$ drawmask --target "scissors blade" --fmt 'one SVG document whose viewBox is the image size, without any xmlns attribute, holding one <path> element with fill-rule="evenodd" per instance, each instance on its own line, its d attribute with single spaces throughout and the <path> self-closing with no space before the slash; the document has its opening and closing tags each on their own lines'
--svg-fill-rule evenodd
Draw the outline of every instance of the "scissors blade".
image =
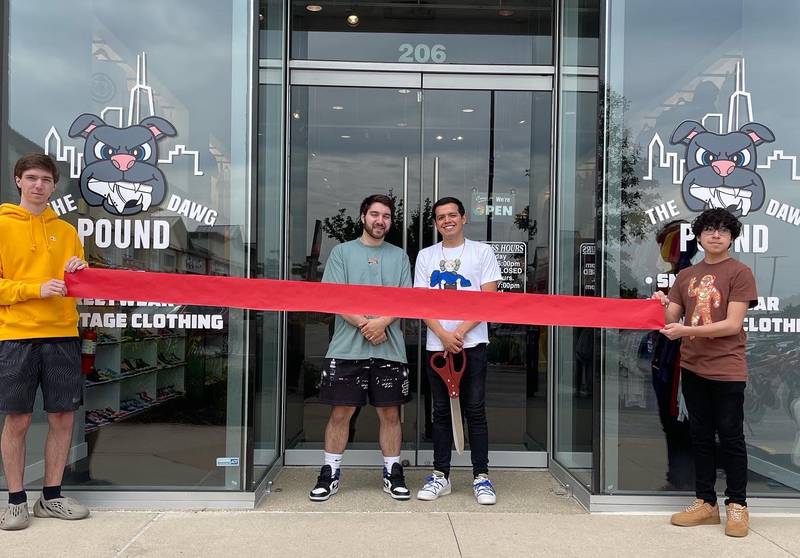
<svg viewBox="0 0 800 558">
<path fill-rule="evenodd" d="M 464 450 L 464 434 L 460 402 L 459 398 L 450 398 L 450 404 L 454 443 L 456 450 L 459 455 L 462 455 Z"/>
</svg>

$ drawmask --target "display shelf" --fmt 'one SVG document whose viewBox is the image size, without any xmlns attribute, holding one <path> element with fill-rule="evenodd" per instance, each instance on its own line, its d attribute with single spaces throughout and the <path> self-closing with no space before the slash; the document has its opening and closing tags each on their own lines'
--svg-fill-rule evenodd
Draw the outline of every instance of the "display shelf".
<svg viewBox="0 0 800 558">
<path fill-rule="evenodd" d="M 125 414 L 106 424 L 86 426 L 85 433 L 93 432 L 103 427 L 136 416 L 165 402 L 182 396 L 185 389 L 186 359 L 186 333 L 179 331 L 149 331 L 150 335 L 134 338 L 125 338 L 123 333 L 112 334 L 112 330 L 105 331 L 97 330 L 104 335 L 104 342 L 98 346 L 95 358 L 95 367 L 99 370 L 115 371 L 120 376 L 98 382 L 86 381 L 85 407 L 89 412 L 106 409 L 119 410 L 126 400 L 140 399 L 139 394 L 144 393 L 155 400 L 152 404 Z M 168 387 L 179 394 L 159 399 L 156 394 Z M 130 330 L 124 332 L 129 335 Z"/>
<path fill-rule="evenodd" d="M 174 395 L 168 396 L 163 398 L 157 399 L 151 404 L 136 410 L 119 415 L 117 419 L 107 423 L 96 425 L 86 427 L 85 431 L 87 434 L 99 430 L 104 427 L 119 423 L 144 413 L 145 412 L 161 405 L 169 401 L 183 397 L 184 393 L 177 393 Z M 93 410 L 87 411 L 92 412 Z"/>
<path fill-rule="evenodd" d="M 138 370 L 136 373 L 130 373 L 124 374 L 120 377 L 108 380 L 97 382 L 91 382 L 87 381 L 85 385 L 86 388 L 89 388 L 117 382 L 121 382 L 141 375 L 153 373 L 163 369 L 163 368 L 150 367 L 152 368 Z"/>
</svg>

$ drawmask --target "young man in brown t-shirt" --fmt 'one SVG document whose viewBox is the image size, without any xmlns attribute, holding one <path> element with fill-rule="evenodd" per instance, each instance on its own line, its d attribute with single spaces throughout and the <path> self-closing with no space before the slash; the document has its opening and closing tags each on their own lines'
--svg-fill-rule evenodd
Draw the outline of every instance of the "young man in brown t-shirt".
<svg viewBox="0 0 800 558">
<path fill-rule="evenodd" d="M 747 363 L 745 353 L 746 335 L 742 327 L 747 310 L 758 302 L 755 281 L 749 267 L 730 256 L 729 250 L 741 231 L 741 223 L 725 209 L 709 209 L 700 214 L 692 223 L 692 231 L 705 251 L 704 260 L 679 273 L 668 297 L 659 291 L 652 296 L 665 304 L 665 328 L 660 331 L 670 339 L 682 338 L 681 353 L 681 383 L 689 417 L 696 472 L 696 500 L 685 511 L 672 515 L 671 522 L 677 526 L 691 526 L 721 523 L 716 498 L 716 448 L 715 435 L 719 435 L 721 455 L 727 479 L 726 500 L 727 523 L 725 531 L 728 536 L 747 536 L 749 520 L 746 506 L 747 458 L 743 427 L 743 405 L 747 374 Z"/>
</svg>

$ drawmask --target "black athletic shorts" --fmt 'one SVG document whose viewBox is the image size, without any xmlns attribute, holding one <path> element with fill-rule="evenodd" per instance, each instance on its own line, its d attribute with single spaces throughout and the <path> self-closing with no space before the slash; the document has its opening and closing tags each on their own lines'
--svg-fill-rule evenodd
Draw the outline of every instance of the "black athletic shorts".
<svg viewBox="0 0 800 558">
<path fill-rule="evenodd" d="M 369 397 L 369 402 L 375 407 L 400 405 L 410 401 L 410 384 L 408 366 L 404 363 L 379 359 L 348 360 L 332 358 L 326 359 L 321 375 L 319 398 L 321 403 L 340 406 L 365 406 Z"/>
<path fill-rule="evenodd" d="M 45 338 L 14 341 L 0 341 L 0 414 L 20 414 L 33 412 L 37 388 L 41 385 L 45 411 L 53 413 L 75 411 L 83 404 L 84 377 L 81 371 L 80 339 L 76 338 Z"/>
</svg>

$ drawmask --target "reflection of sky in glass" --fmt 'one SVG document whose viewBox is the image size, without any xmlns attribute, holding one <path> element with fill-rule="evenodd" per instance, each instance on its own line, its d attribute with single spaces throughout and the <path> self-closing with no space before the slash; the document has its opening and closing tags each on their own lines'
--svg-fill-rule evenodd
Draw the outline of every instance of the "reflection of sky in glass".
<svg viewBox="0 0 800 558">
<path fill-rule="evenodd" d="M 792 23 L 800 8 L 781 2 L 719 2 L 701 3 L 682 1 L 670 3 L 630 3 L 626 5 L 624 52 L 624 98 L 630 103 L 625 125 L 640 145 L 646 163 L 647 145 L 656 131 L 671 150 L 684 155 L 683 150 L 668 143 L 671 132 L 684 119 L 700 120 L 707 113 L 728 113 L 729 98 L 735 89 L 735 63 L 743 57 L 746 64 L 746 89 L 751 94 L 754 120 L 767 126 L 775 133 L 776 142 L 758 147 L 760 165 L 775 148 L 790 154 L 800 153 L 800 121 L 786 116 L 795 112 L 793 91 L 800 83 L 791 72 L 786 73 L 787 53 L 796 51 L 800 43 Z M 790 256 L 778 261 L 773 293 L 788 302 L 800 303 L 795 278 L 800 269 L 800 259 L 792 248 L 800 231 L 797 227 L 765 215 L 766 203 L 773 198 L 800 208 L 800 181 L 791 180 L 790 161 L 779 161 L 770 169 L 759 170 L 767 189 L 765 206 L 743 219 L 744 223 L 768 225 L 769 229 L 769 251 L 765 254 L 743 254 L 740 259 L 757 270 L 757 279 L 766 295 L 772 278 L 772 256 Z M 649 293 L 643 279 L 654 274 L 658 258 L 653 238 L 659 227 L 654 225 L 647 240 L 628 248 L 637 264 L 632 266 L 635 276 L 626 279 L 632 286 Z M 680 185 L 672 184 L 669 169 L 656 169 L 653 182 L 642 181 L 641 187 L 654 193 L 659 201 L 676 200 L 683 219 L 691 220 L 695 214 L 686 210 L 680 192 Z M 654 33 L 654 24 L 664 31 Z"/>
<path fill-rule="evenodd" d="M 155 95 L 155 114 L 169 119 L 179 132 L 177 138 L 159 142 L 162 158 L 169 147 L 178 142 L 199 151 L 202 177 L 191 175 L 192 163 L 187 159 L 163 168 L 170 183 L 170 191 L 221 210 L 220 224 L 227 223 L 231 209 L 245 203 L 243 188 L 236 192 L 217 175 L 217 161 L 209 152 L 210 144 L 218 149 L 220 157 L 238 166 L 241 153 L 231 162 L 231 133 L 246 133 L 241 112 L 233 113 L 231 108 L 232 12 L 232 4 L 206 0 L 171 2 L 144 0 L 137 2 L 95 2 L 88 0 L 61 2 L 53 0 L 11 0 L 9 45 L 10 59 L 9 111 L 11 128 L 40 146 L 50 126 L 55 125 L 65 140 L 82 148 L 82 141 L 66 138 L 66 132 L 74 118 L 82 112 L 98 113 L 107 106 L 124 106 L 127 114 L 129 88 L 135 83 L 137 54 L 147 52 L 147 79 Z M 211 196 L 216 186 L 224 191 Z"/>
<path fill-rule="evenodd" d="M 356 219 L 361 200 L 371 193 L 392 191 L 402 198 L 404 156 L 409 158 L 409 213 L 418 211 L 421 142 L 420 123 L 424 120 L 422 173 L 425 198 L 431 199 L 433 191 L 434 158 L 439 157 L 439 196 L 455 195 L 464 202 L 468 215 L 467 235 L 476 239 L 486 239 L 486 217 L 470 215 L 473 190 L 485 195 L 488 189 L 489 163 L 490 91 L 425 91 L 424 112 L 416 90 L 370 89 L 326 87 L 296 87 L 293 91 L 292 123 L 293 161 L 304 169 L 293 168 L 293 188 L 307 188 L 304 254 L 308 254 L 316 219 L 333 216 L 341 208 Z M 498 194 L 515 192 L 513 212 L 518 214 L 528 203 L 532 164 L 548 165 L 545 151 L 549 145 L 549 123 L 532 120 L 536 95 L 536 117 L 549 119 L 549 95 L 526 92 L 497 92 L 495 101 L 494 192 Z M 493 223 L 493 240 L 527 240 L 527 233 L 515 226 L 512 217 Z M 324 237 L 321 260 L 325 259 L 336 241 Z M 304 156 L 306 165 L 298 162 Z"/>
<path fill-rule="evenodd" d="M 623 96 L 628 104 L 624 125 L 643 152 L 635 173 L 640 179 L 646 174 L 647 145 L 657 132 L 669 151 L 685 156 L 685 148 L 669 145 L 670 136 L 680 122 L 687 119 L 699 121 L 708 113 L 723 113 L 726 126 L 730 100 L 736 88 L 736 64 L 744 59 L 746 70 L 744 88 L 751 96 L 753 120 L 772 129 L 776 141 L 758 146 L 758 163 L 763 165 L 775 149 L 791 156 L 800 156 L 800 122 L 794 117 L 800 80 L 791 69 L 790 55 L 800 49 L 800 38 L 796 31 L 800 5 L 777 0 L 732 2 L 725 0 L 702 2 L 680 0 L 673 2 L 625 2 L 623 19 L 624 29 L 612 29 L 611 40 L 623 50 L 610 49 L 610 92 Z M 794 448 L 797 425 L 788 408 L 799 397 L 796 353 L 797 333 L 749 332 L 748 359 L 751 380 L 746 393 L 746 431 L 751 450 L 770 463 L 792 468 L 789 457 Z M 786 307 L 800 304 L 797 276 L 800 271 L 800 253 L 796 250 L 800 228 L 765 214 L 771 198 L 800 208 L 800 180 L 792 180 L 792 162 L 784 160 L 758 171 L 766 186 L 765 205 L 741 219 L 746 225 L 766 225 L 769 230 L 768 252 L 736 255 L 755 272 L 759 294 L 780 296 L 780 311 L 768 314 L 750 311 L 750 317 L 790 317 Z M 663 224 L 649 226 L 645 238 L 622 246 L 621 260 L 630 268 L 621 280 L 644 296 L 652 290 L 643 280 L 671 267 L 661 258 L 655 236 Z M 652 181 L 639 181 L 640 190 L 655 197 L 657 203 L 676 200 L 681 218 L 691 221 L 696 214 L 687 210 L 681 195 L 681 185 L 672 183 L 671 168 L 655 168 Z M 797 490 L 800 486 L 796 473 L 788 472 L 779 479 Z M 740 111 L 739 126 L 749 120 L 744 110 Z M 788 489 L 776 483 L 769 490 L 784 491 Z M 623 10 L 613 12 L 612 18 L 623 15 Z"/>
</svg>

